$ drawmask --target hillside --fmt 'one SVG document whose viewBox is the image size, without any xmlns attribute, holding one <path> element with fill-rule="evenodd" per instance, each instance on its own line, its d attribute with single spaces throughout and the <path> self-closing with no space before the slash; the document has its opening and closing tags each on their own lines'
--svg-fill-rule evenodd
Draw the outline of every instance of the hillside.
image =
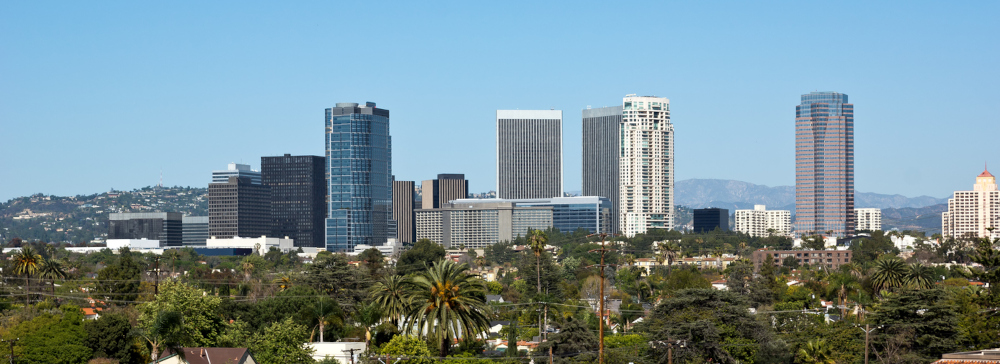
<svg viewBox="0 0 1000 364">
<path fill-rule="evenodd" d="M 64 196 L 54 196 L 38 194 L 26 197 L 15 198 L 0 204 L 0 240 L 7 241 L 16 236 L 24 240 L 39 240 L 51 242 L 83 243 L 105 238 L 107 234 L 108 213 L 117 212 L 179 212 L 193 216 L 203 216 L 208 214 L 207 188 L 173 187 L 158 188 L 147 187 L 131 191 L 113 191 L 92 195 Z"/>
<path fill-rule="evenodd" d="M 746 209 L 751 208 L 756 204 L 762 204 L 767 205 L 769 209 L 781 209 L 794 211 L 794 186 L 779 186 L 773 187 L 732 180 L 706 179 L 690 179 L 676 182 L 676 188 L 677 204 L 694 208 L 715 207 L 734 209 Z M 918 208 L 940 204 L 947 202 L 947 198 L 936 198 L 928 196 L 911 197 L 863 192 L 855 192 L 855 206 L 859 208 L 870 207 L 886 209 L 891 208 Z"/>
<path fill-rule="evenodd" d="M 947 204 L 939 204 L 935 205 L 917 208 L 912 208 L 908 207 L 895 209 L 891 208 L 887 209 L 882 209 L 882 220 L 883 230 L 890 230 L 894 228 L 900 230 L 917 230 L 926 232 L 929 235 L 941 232 L 941 213 L 947 210 Z"/>
</svg>

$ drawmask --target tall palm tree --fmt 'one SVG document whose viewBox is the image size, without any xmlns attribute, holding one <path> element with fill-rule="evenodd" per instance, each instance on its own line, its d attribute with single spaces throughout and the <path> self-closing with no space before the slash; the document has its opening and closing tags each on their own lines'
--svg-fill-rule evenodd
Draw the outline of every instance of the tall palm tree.
<svg viewBox="0 0 1000 364">
<path fill-rule="evenodd" d="M 164 257 L 171 262 L 171 278 L 175 272 L 176 261 L 180 258 L 180 253 L 175 249 L 169 249 L 163 252 Z"/>
<path fill-rule="evenodd" d="M 484 256 L 477 256 L 475 259 L 476 266 L 480 268 L 483 268 L 486 264 L 486 260 Z"/>
<path fill-rule="evenodd" d="M 240 267 L 243 272 L 245 277 L 245 281 L 249 281 L 254 269 L 254 263 L 248 255 L 241 263 Z"/>
<path fill-rule="evenodd" d="M 486 288 L 482 280 L 472 275 L 467 274 L 468 268 L 467 264 L 458 264 L 445 259 L 407 281 L 407 287 L 413 303 L 406 319 L 404 332 L 426 333 L 441 344 L 440 356 L 447 356 L 453 338 L 463 337 L 469 339 L 477 337 L 488 329 L 489 319 L 486 313 L 488 306 L 485 300 Z"/>
<path fill-rule="evenodd" d="M 668 267 L 670 267 L 675 259 L 676 259 L 681 250 L 677 244 L 673 242 L 668 242 L 661 247 L 661 252 L 666 262 Z"/>
<path fill-rule="evenodd" d="M 834 290 L 839 300 L 839 304 L 841 307 L 841 317 L 842 319 L 846 318 L 847 311 L 846 306 L 846 301 L 850 294 L 857 290 L 860 286 L 856 278 L 851 275 L 843 273 L 831 274 L 829 280 L 830 283 L 828 287 L 829 290 Z"/>
<path fill-rule="evenodd" d="M 722 259 L 721 259 L 724 253 L 722 248 L 718 247 L 714 249 L 713 250 L 712 255 L 716 258 L 717 262 L 716 267 L 717 269 L 722 270 Z"/>
<path fill-rule="evenodd" d="M 836 363 L 832 356 L 832 350 L 826 343 L 824 339 L 809 340 L 804 347 L 799 349 L 798 354 L 804 364 L 834 364 Z"/>
<path fill-rule="evenodd" d="M 307 321 L 315 323 L 313 326 L 313 332 L 310 336 L 309 342 L 312 342 L 317 327 L 319 331 L 319 342 L 324 342 L 324 333 L 327 325 L 343 324 L 343 313 L 336 301 L 331 300 L 326 297 L 321 297 L 315 302 L 313 307 L 305 312 Z"/>
<path fill-rule="evenodd" d="M 536 257 L 537 285 L 537 291 L 540 295 L 541 291 L 540 266 L 540 259 L 542 252 L 544 252 L 546 244 L 548 240 L 547 236 L 543 231 L 532 229 L 529 233 L 528 239 L 531 250 L 533 251 Z"/>
<path fill-rule="evenodd" d="M 398 327 L 401 319 L 409 309 L 410 303 L 410 298 L 406 289 L 405 279 L 401 276 L 395 275 L 391 275 L 383 278 L 372 287 L 372 292 L 373 302 L 379 306 L 382 312 L 382 316 L 388 318 L 393 325 Z"/>
<path fill-rule="evenodd" d="M 168 349 L 174 349 L 175 352 L 182 353 L 182 350 L 177 350 L 181 339 L 181 333 L 183 325 L 183 316 L 180 312 L 174 311 L 166 311 L 160 313 L 150 327 L 141 327 L 137 329 L 136 335 L 141 337 L 149 343 L 151 350 L 150 358 L 155 364 L 160 354 L 160 348 Z"/>
<path fill-rule="evenodd" d="M 907 281 L 906 276 L 908 272 L 908 268 L 904 262 L 897 257 L 891 256 L 884 256 L 877 259 L 875 262 L 871 279 L 875 294 L 884 290 L 892 290 L 905 285 Z"/>
<path fill-rule="evenodd" d="M 61 261 L 57 260 L 50 256 L 49 258 L 43 258 L 40 270 L 40 277 L 45 278 L 49 278 L 53 296 L 55 295 L 54 280 L 57 278 L 66 278 L 67 274 L 64 269 Z"/>
<path fill-rule="evenodd" d="M 354 317 L 354 321 L 365 328 L 365 342 L 366 346 L 365 349 L 368 350 L 372 338 L 371 329 L 381 321 L 382 317 L 382 313 L 380 308 L 377 303 L 373 302 L 368 304 L 362 304 L 355 312 Z"/>
<path fill-rule="evenodd" d="M 24 245 L 21 250 L 14 254 L 12 258 L 14 266 L 14 273 L 17 275 L 23 275 L 25 280 L 26 306 L 29 302 L 30 297 L 29 280 L 30 276 L 38 272 L 41 265 L 41 256 L 29 245 Z"/>
<path fill-rule="evenodd" d="M 292 283 L 292 279 L 286 274 L 274 279 L 273 283 L 277 283 L 280 290 L 280 291 L 284 291 L 291 287 Z"/>
<path fill-rule="evenodd" d="M 914 263 L 909 265 L 905 278 L 906 285 L 914 288 L 923 289 L 931 288 L 934 283 L 934 271 L 928 266 L 918 263 Z"/>
</svg>

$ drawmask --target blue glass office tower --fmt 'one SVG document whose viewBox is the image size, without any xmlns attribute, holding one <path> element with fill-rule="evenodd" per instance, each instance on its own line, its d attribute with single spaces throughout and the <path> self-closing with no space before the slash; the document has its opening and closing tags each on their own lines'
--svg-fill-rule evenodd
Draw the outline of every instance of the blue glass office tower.
<svg viewBox="0 0 1000 364">
<path fill-rule="evenodd" d="M 326 160 L 328 175 L 329 208 L 326 223 L 326 247 L 328 251 L 339 252 L 353 251 L 354 247 L 361 244 L 375 246 L 382 245 L 391 237 L 395 238 L 395 231 L 391 228 L 392 210 L 391 205 L 392 183 L 391 158 L 391 139 L 389 131 L 389 110 L 376 108 L 375 103 L 369 102 L 360 107 L 357 103 L 337 103 L 335 107 L 326 109 Z"/>
</svg>

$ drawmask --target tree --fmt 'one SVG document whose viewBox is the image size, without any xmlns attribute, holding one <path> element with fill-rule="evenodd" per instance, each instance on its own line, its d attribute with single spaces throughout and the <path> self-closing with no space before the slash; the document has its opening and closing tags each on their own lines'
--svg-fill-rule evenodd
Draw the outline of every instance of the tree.
<svg viewBox="0 0 1000 364">
<path fill-rule="evenodd" d="M 904 262 L 900 259 L 894 256 L 883 256 L 875 261 L 872 276 L 872 284 L 874 289 L 874 293 L 879 294 L 884 290 L 891 291 L 905 285 L 907 281 L 906 277 L 908 269 Z"/>
<path fill-rule="evenodd" d="M 176 263 L 180 258 L 180 254 L 177 249 L 166 249 L 163 253 L 164 258 L 170 261 L 171 278 L 175 272 Z"/>
<path fill-rule="evenodd" d="M 373 301 L 381 310 L 382 316 L 388 318 L 395 326 L 399 326 L 399 321 L 408 310 L 410 305 L 410 299 L 407 294 L 405 281 L 403 277 L 393 275 L 384 277 L 372 287 L 372 295 Z"/>
<path fill-rule="evenodd" d="M 912 288 L 923 289 L 931 288 L 936 280 L 933 268 L 919 263 L 914 263 L 909 265 L 905 276 L 905 285 Z"/>
<path fill-rule="evenodd" d="M 431 359 L 432 355 L 425 342 L 418 337 L 405 335 L 397 335 L 384 345 L 379 352 L 380 356 L 385 356 L 389 358 L 404 358 L 399 364 L 433 364 L 435 360 Z"/>
<path fill-rule="evenodd" d="M 92 357 L 92 350 L 85 345 L 86 334 L 83 328 L 83 316 L 78 306 L 64 305 L 58 310 L 48 310 L 41 313 L 29 320 L 18 323 L 5 332 L 4 338 L 18 338 L 13 348 L 13 357 L 17 358 L 17 363 L 60 364 L 83 363 Z"/>
<path fill-rule="evenodd" d="M 25 304 L 28 304 L 30 295 L 29 284 L 29 277 L 37 273 L 41 265 L 41 257 L 31 246 L 27 245 L 21 248 L 12 258 L 14 266 L 14 273 L 17 275 L 23 275 L 25 284 Z"/>
<path fill-rule="evenodd" d="M 384 261 L 384 257 L 382 253 L 378 249 L 373 247 L 366 250 L 359 254 L 358 259 L 361 260 L 368 269 L 370 276 L 374 277 L 377 273 L 379 269 L 381 269 Z"/>
<path fill-rule="evenodd" d="M 55 287 L 54 282 L 56 278 L 60 278 L 65 279 L 67 275 L 63 267 L 62 262 L 51 257 L 41 259 L 42 263 L 40 271 L 40 277 L 50 279 L 51 290 L 53 297 L 55 294 Z"/>
<path fill-rule="evenodd" d="M 364 301 L 367 297 L 368 285 L 362 283 L 363 275 L 357 268 L 350 266 L 346 255 L 327 252 L 320 252 L 309 267 L 303 277 L 303 282 L 328 295 L 333 296 L 342 307 L 349 308 L 360 302 Z"/>
<path fill-rule="evenodd" d="M 138 335 L 144 339 L 150 346 L 150 359 L 155 363 L 161 353 L 161 348 L 166 349 L 173 349 L 174 352 L 181 352 L 177 348 L 182 346 L 184 326 L 184 317 L 179 311 L 165 311 L 157 312 L 154 318 L 151 319 L 148 324 L 141 326 L 137 329 Z"/>
<path fill-rule="evenodd" d="M 958 340 L 958 316 L 948 299 L 947 291 L 939 288 L 933 289 L 903 290 L 888 296 L 875 309 L 872 319 L 872 326 L 884 327 L 874 333 L 873 345 L 878 355 L 885 356 L 890 351 L 901 350 L 901 354 L 889 356 L 907 358 L 916 361 L 929 362 L 940 358 L 942 354 L 959 350 Z"/>
<path fill-rule="evenodd" d="M 84 331 L 87 333 L 85 343 L 92 351 L 95 358 L 112 358 L 124 363 L 145 362 L 137 345 L 135 339 L 131 334 L 132 326 L 127 316 L 118 312 L 104 314 L 96 320 L 89 320 L 84 322 Z"/>
<path fill-rule="evenodd" d="M 799 349 L 796 359 L 798 363 L 807 364 L 836 364 L 836 362 L 833 358 L 831 348 L 826 343 L 825 339 L 809 340 L 805 346 Z"/>
<path fill-rule="evenodd" d="M 324 334 L 328 325 L 338 325 L 343 323 L 343 313 L 337 303 L 325 297 L 319 297 L 312 307 L 304 311 L 307 320 L 312 326 L 313 333 L 318 327 L 319 333 L 319 342 L 325 342 Z M 309 341 L 312 342 L 314 336 L 310 334 Z"/>
<path fill-rule="evenodd" d="M 412 248 L 401 254 L 396 267 L 397 274 L 402 275 L 407 275 L 423 271 L 426 267 L 426 262 L 435 262 L 444 258 L 445 254 L 445 250 L 443 246 L 428 239 L 421 239 L 414 243 Z"/>
<path fill-rule="evenodd" d="M 307 328 L 294 322 L 290 317 L 282 321 L 273 323 L 249 340 L 248 347 L 260 364 L 266 364 L 311 364 L 315 362 L 311 357 L 314 350 L 304 345 L 308 339 Z"/>
<path fill-rule="evenodd" d="M 117 259 L 111 264 L 102 269 L 98 273 L 98 277 L 97 292 L 104 295 L 106 300 L 115 301 L 135 301 L 140 291 L 140 279 L 143 271 L 143 267 L 139 263 L 133 256 L 131 252 L 126 246 L 119 250 Z"/>
<path fill-rule="evenodd" d="M 760 320 L 748 311 L 749 303 L 746 299 L 735 293 L 710 289 L 691 289 L 677 292 L 675 296 L 663 300 L 640 326 L 639 329 L 647 332 L 652 340 L 667 341 L 684 340 L 688 343 L 685 348 L 675 351 L 677 362 L 699 362 L 709 360 L 718 363 L 733 364 L 739 362 L 770 363 L 777 362 L 786 362 L 791 358 L 786 358 L 787 348 L 783 342 L 774 338 L 770 327 L 771 323 Z M 657 347 L 650 353 L 659 358 L 666 357 L 666 348 Z"/>
<path fill-rule="evenodd" d="M 804 248 L 815 250 L 825 250 L 825 242 L 822 236 L 818 235 L 810 235 L 802 238 L 803 240 L 802 244 Z"/>
<path fill-rule="evenodd" d="M 479 278 L 467 274 L 468 266 L 464 264 L 459 265 L 449 260 L 443 260 L 414 277 L 407 284 L 413 302 L 404 325 L 406 332 L 424 332 L 441 345 L 440 354 L 446 357 L 453 338 L 473 338 L 489 329 L 489 320 L 486 314 L 485 286 Z"/>
<path fill-rule="evenodd" d="M 258 255 L 252 254 L 243 259 L 240 265 L 240 269 L 244 275 L 244 281 L 249 281 L 254 271 L 256 264 L 256 259 L 251 258 Z"/>
<path fill-rule="evenodd" d="M 550 337 L 548 341 L 544 342 L 539 345 L 539 351 L 545 353 L 551 348 L 553 355 L 561 357 L 574 356 L 584 353 L 595 351 L 598 346 L 598 339 L 585 323 L 572 317 L 568 317 L 563 322 L 559 324 L 560 331 Z M 508 350 L 516 350 L 516 343 L 512 345 L 508 345 Z"/>
<path fill-rule="evenodd" d="M 547 236 L 544 231 L 531 229 L 529 232 L 528 239 L 530 249 L 534 252 L 536 259 L 537 287 L 537 293 L 541 294 L 541 258 L 542 254 L 545 250 L 548 240 Z"/>
<path fill-rule="evenodd" d="M 221 300 L 217 297 L 207 295 L 201 290 L 180 282 L 167 281 L 160 285 L 160 294 L 152 301 L 138 305 L 136 309 L 140 312 L 138 325 L 143 331 L 155 333 L 157 327 L 163 319 L 160 313 L 169 312 L 178 312 L 181 316 L 181 326 L 177 330 L 179 343 L 184 346 L 209 346 L 213 345 L 223 325 L 219 308 Z"/>
<path fill-rule="evenodd" d="M 365 329 L 365 336 L 366 350 L 367 352 L 372 339 L 372 335 L 371 331 L 373 327 L 377 325 L 382 319 L 380 307 L 375 303 L 365 304 L 355 311 L 354 321 Z"/>
</svg>

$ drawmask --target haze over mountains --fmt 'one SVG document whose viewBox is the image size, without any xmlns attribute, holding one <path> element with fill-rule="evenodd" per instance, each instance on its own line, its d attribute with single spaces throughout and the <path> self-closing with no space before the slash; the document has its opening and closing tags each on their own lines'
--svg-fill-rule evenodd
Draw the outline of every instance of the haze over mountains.
<svg viewBox="0 0 1000 364">
<path fill-rule="evenodd" d="M 795 192 L 794 186 L 780 186 L 772 187 L 734 180 L 708 179 L 689 179 L 676 182 L 675 188 L 676 204 L 696 208 L 715 207 L 731 209 L 750 209 L 756 204 L 764 204 L 769 209 L 791 210 L 794 214 Z M 947 198 L 937 198 L 928 196 L 908 197 L 900 195 L 892 195 L 864 192 L 855 192 L 855 208 L 874 208 L 891 209 L 902 208 L 920 208 L 947 203 Z"/>
</svg>

